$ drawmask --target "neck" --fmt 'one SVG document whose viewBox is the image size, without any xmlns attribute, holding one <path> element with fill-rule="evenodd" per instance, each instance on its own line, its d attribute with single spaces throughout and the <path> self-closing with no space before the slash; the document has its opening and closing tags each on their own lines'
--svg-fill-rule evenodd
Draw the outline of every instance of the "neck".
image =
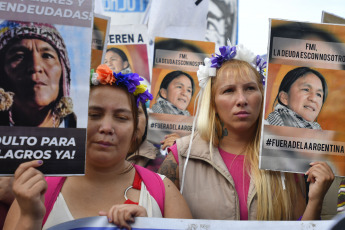
<svg viewBox="0 0 345 230">
<path fill-rule="evenodd" d="M 44 108 L 38 109 L 40 108 L 34 108 L 26 106 L 28 105 L 23 105 L 15 102 L 13 105 L 12 110 L 12 118 L 16 126 L 22 126 L 43 127 L 56 127 L 59 125 L 59 120 L 57 119 L 56 118 L 54 122 L 54 117 L 52 111 L 52 109 L 48 106 Z"/>
<path fill-rule="evenodd" d="M 250 130 L 240 131 L 228 131 L 228 135 L 222 137 L 219 143 L 219 147 L 225 151 L 233 154 L 240 155 L 244 155 L 246 154 L 245 150 L 248 145 L 252 140 L 256 130 L 251 128 Z"/>
<path fill-rule="evenodd" d="M 86 180 L 93 181 L 96 183 L 103 183 L 109 181 L 110 181 L 114 182 L 123 178 L 132 173 L 133 169 L 133 167 L 130 162 L 126 161 L 124 161 L 115 165 L 107 167 L 99 166 L 86 163 L 89 161 L 86 161 L 85 177 L 84 177 Z"/>
</svg>

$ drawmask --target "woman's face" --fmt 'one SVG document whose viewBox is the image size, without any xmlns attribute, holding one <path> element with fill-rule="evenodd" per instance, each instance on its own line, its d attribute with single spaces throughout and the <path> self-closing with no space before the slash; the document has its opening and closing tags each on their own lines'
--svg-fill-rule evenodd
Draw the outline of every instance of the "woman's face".
<svg viewBox="0 0 345 230">
<path fill-rule="evenodd" d="M 125 160 L 127 154 L 130 146 L 132 144 L 134 128 L 134 123 L 130 100 L 127 94 L 123 89 L 111 86 L 99 86 L 91 89 L 90 93 L 88 117 L 87 140 L 87 153 L 88 159 L 93 159 L 93 162 L 97 162 L 101 165 L 106 165 L 112 163 L 117 163 Z"/>
<path fill-rule="evenodd" d="M 123 60 L 118 54 L 112 51 L 107 51 L 105 57 L 104 64 L 108 65 L 108 66 L 113 72 L 118 73 L 127 68 L 128 66 L 128 62 Z"/>
<path fill-rule="evenodd" d="M 216 112 L 226 128 L 227 128 L 229 132 L 246 132 L 254 128 L 260 114 L 263 96 L 260 90 L 257 82 L 255 73 L 251 70 L 249 70 L 249 76 L 245 77 L 240 77 L 234 78 L 232 73 L 224 69 L 217 77 L 217 81 L 215 87 L 215 102 Z"/>
<path fill-rule="evenodd" d="M 54 48 L 48 43 L 38 39 L 23 39 L 11 45 L 5 54 L 5 58 L 4 69 L 12 89 L 20 103 L 28 106 L 41 108 L 48 105 L 57 99 L 59 92 L 59 84 L 62 73 L 62 69 L 58 54 Z"/>
<path fill-rule="evenodd" d="M 323 93 L 323 88 L 321 80 L 313 73 L 308 73 L 304 76 L 299 78 L 292 84 L 288 93 L 282 92 L 279 95 L 281 102 L 289 108 L 301 116 L 306 120 L 312 122 L 316 119 L 322 107 L 324 94 Z"/>
<path fill-rule="evenodd" d="M 163 97 L 178 108 L 178 109 L 182 110 L 186 110 L 191 100 L 192 94 L 192 85 L 191 81 L 188 77 L 184 75 L 180 75 L 180 76 L 171 81 L 167 89 L 161 89 L 160 92 L 162 96 Z"/>
</svg>

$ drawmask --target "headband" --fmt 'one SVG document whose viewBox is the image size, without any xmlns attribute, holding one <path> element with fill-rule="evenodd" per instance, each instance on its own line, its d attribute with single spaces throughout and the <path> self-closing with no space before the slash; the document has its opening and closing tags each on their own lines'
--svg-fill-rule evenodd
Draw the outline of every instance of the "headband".
<svg viewBox="0 0 345 230">
<path fill-rule="evenodd" d="M 97 67 L 95 74 L 91 69 L 91 85 L 97 85 L 101 84 L 106 85 L 106 84 L 111 85 L 115 84 L 127 87 L 128 92 L 133 94 L 136 97 L 137 105 L 138 107 L 140 101 L 143 105 L 147 101 L 153 99 L 153 96 L 149 92 L 146 85 L 139 82 L 145 80 L 136 73 L 123 74 L 120 72 L 117 74 L 110 69 L 106 64 L 102 64 Z"/>
<path fill-rule="evenodd" d="M 227 46 L 223 46 L 219 48 L 220 54 L 213 54 L 211 58 L 205 58 L 204 63 L 206 65 L 199 65 L 199 69 L 197 72 L 197 74 L 200 88 L 204 88 L 205 87 L 209 79 L 216 76 L 216 70 L 220 68 L 224 62 L 229 61 L 227 60 L 235 59 L 244 61 L 248 63 L 257 70 L 262 77 L 263 84 L 265 84 L 266 68 L 267 63 L 260 55 L 256 55 L 248 49 L 242 45 L 231 46 L 229 39 Z"/>
</svg>

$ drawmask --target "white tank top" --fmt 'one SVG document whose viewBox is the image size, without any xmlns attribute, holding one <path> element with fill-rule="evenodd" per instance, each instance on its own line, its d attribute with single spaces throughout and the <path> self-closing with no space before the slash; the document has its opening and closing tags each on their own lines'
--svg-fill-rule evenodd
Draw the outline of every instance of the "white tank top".
<svg viewBox="0 0 345 230">
<path fill-rule="evenodd" d="M 51 227 L 64 222 L 71 221 L 75 219 L 72 215 L 65 201 L 61 192 L 60 192 L 54 205 L 42 229 L 45 230 Z M 158 204 L 155 199 L 151 196 L 143 182 L 141 182 L 141 188 L 139 200 L 139 204 L 137 205 L 143 206 L 146 210 L 149 218 L 150 217 L 163 217 Z M 157 174 L 161 176 L 162 180 L 164 180 L 165 176 L 163 175 Z"/>
</svg>

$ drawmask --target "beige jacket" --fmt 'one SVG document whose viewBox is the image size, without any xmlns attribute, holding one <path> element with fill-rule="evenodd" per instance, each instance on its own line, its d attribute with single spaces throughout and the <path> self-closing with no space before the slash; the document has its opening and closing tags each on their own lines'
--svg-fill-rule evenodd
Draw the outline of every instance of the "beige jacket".
<svg viewBox="0 0 345 230">
<path fill-rule="evenodd" d="M 152 144 L 146 140 L 140 145 L 138 152 L 134 153 L 127 157 L 127 160 L 132 162 L 143 167 L 146 167 L 150 160 L 154 160 L 160 153 L 158 148 L 157 148 Z"/>
<path fill-rule="evenodd" d="M 211 160 L 208 143 L 200 138 L 198 134 L 194 136 L 192 148 L 186 171 L 183 193 L 183 195 L 187 202 L 194 218 L 199 219 L 232 220 L 240 220 L 240 210 L 238 196 L 234 186 L 234 182 L 217 148 L 213 147 L 213 160 Z M 186 136 L 176 140 L 179 158 L 179 175 L 180 187 L 182 182 L 183 169 L 188 149 L 190 138 L 190 136 Z M 248 220 L 256 220 L 257 206 L 257 196 L 253 181 L 251 179 L 249 188 L 247 201 L 248 215 Z"/>
</svg>

